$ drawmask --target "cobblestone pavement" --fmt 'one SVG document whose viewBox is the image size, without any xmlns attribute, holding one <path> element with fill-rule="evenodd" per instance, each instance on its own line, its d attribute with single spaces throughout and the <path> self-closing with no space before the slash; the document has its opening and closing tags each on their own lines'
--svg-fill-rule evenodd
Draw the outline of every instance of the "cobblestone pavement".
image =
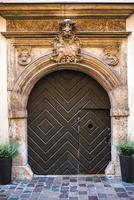
<svg viewBox="0 0 134 200">
<path fill-rule="evenodd" d="M 130 184 L 122 182 L 121 182 L 120 178 L 108 178 L 104 176 L 35 176 L 32 180 L 28 181 L 29 180 L 18 180 L 9 185 L 0 185 L 0 200 L 28 200 L 26 199 L 33 200 L 116 200 L 120 199 L 125 200 L 130 200 L 134 199 L 134 184 Z"/>
</svg>

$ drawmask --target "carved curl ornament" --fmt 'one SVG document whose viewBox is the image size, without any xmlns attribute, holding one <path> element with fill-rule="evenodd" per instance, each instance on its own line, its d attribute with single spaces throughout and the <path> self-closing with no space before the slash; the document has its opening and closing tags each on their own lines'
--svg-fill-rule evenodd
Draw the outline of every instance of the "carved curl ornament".
<svg viewBox="0 0 134 200">
<path fill-rule="evenodd" d="M 30 63 L 32 59 L 31 56 L 31 47 L 27 46 L 21 46 L 17 48 L 18 54 L 18 64 L 24 66 L 25 66 Z"/>
<path fill-rule="evenodd" d="M 116 66 L 119 62 L 119 46 L 117 45 L 112 45 L 114 46 L 110 45 L 112 46 L 108 46 L 103 49 L 104 57 L 104 61 L 110 66 Z"/>
<path fill-rule="evenodd" d="M 81 58 L 81 44 L 80 40 L 75 34 L 75 23 L 74 23 L 69 19 L 67 19 L 63 21 L 65 22 L 59 24 L 59 32 L 58 36 L 54 39 L 53 44 L 54 47 L 53 50 L 52 60 L 57 63 L 75 63 L 80 62 Z"/>
</svg>

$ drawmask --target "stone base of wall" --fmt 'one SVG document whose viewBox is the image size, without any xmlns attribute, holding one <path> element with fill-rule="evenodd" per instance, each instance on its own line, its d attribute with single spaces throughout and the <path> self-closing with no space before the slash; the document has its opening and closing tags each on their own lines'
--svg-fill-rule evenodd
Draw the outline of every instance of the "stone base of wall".
<svg viewBox="0 0 134 200">
<path fill-rule="evenodd" d="M 33 173 L 29 165 L 28 164 L 24 166 L 13 166 L 12 175 L 12 179 L 31 179 L 33 177 Z"/>
</svg>

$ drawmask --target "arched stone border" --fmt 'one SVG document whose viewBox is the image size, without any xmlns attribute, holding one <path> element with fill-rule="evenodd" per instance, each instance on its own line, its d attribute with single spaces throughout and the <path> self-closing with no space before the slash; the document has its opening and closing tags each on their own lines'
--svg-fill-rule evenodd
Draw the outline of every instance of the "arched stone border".
<svg viewBox="0 0 134 200">
<path fill-rule="evenodd" d="M 106 170 L 106 174 L 113 175 L 119 175 L 119 169 L 117 152 L 115 146 L 118 141 L 127 137 L 127 126 L 128 106 L 127 97 L 126 99 L 127 93 L 127 86 L 122 85 L 120 80 L 117 76 L 110 68 L 110 67 L 101 60 L 89 54 L 82 52 L 82 59 L 81 63 L 73 64 L 58 64 L 51 61 L 52 52 L 41 56 L 28 65 L 20 75 L 15 82 L 14 86 L 12 90 L 8 92 L 9 102 L 9 110 L 10 136 L 15 138 L 19 144 L 19 154 L 18 158 L 14 162 L 14 166 L 13 168 L 15 177 L 22 178 L 27 177 L 31 177 L 33 174 L 27 162 L 27 112 L 26 108 L 29 95 L 33 87 L 39 79 L 48 74 L 54 71 L 65 69 L 70 69 L 80 71 L 87 74 L 91 76 L 95 79 L 104 87 L 108 94 L 111 102 L 111 123 L 112 133 L 111 152 L 112 156 L 111 161 L 108 166 Z"/>
</svg>

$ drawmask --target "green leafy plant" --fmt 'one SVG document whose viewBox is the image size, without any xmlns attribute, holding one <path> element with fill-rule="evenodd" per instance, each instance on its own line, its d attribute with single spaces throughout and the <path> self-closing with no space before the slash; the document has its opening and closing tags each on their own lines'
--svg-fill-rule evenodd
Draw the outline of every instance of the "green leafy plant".
<svg viewBox="0 0 134 200">
<path fill-rule="evenodd" d="M 122 141 L 118 143 L 117 148 L 120 154 L 120 155 L 129 156 L 134 156 L 134 142 L 126 141 Z"/>
<path fill-rule="evenodd" d="M 16 142 L 13 142 L 5 144 L 0 144 L 0 158 L 7 157 L 13 157 L 17 156 L 18 152 L 18 144 Z"/>
</svg>

